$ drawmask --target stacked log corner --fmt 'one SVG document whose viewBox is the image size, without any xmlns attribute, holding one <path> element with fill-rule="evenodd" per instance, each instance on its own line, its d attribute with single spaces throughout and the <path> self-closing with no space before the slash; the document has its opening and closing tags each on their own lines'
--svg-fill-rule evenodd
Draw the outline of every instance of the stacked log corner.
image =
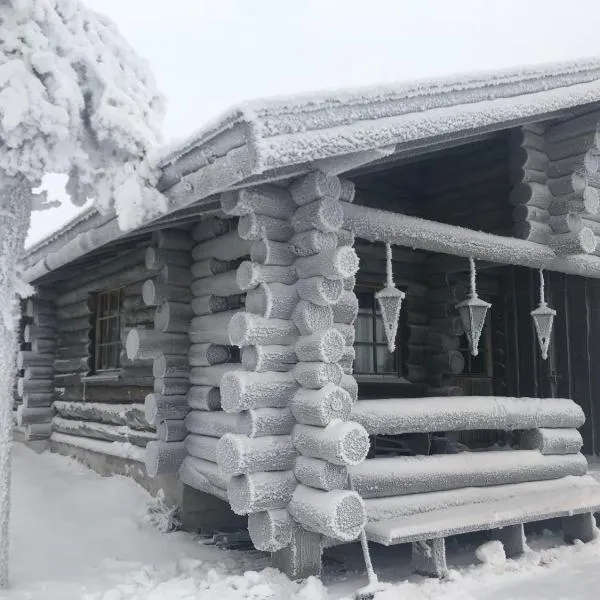
<svg viewBox="0 0 600 600">
<path fill-rule="evenodd" d="M 193 279 L 190 287 L 191 299 L 191 321 L 188 328 L 189 346 L 187 360 L 189 367 L 189 387 L 185 401 L 185 437 L 183 441 L 184 457 L 179 473 L 181 481 L 188 486 L 227 501 L 227 488 L 230 474 L 219 469 L 217 462 L 217 448 L 219 441 L 224 435 L 237 433 L 238 424 L 236 416 L 223 411 L 221 407 L 221 380 L 227 372 L 241 369 L 239 353 L 229 342 L 229 323 L 243 305 L 244 295 L 237 281 L 237 268 L 241 260 L 249 255 L 249 243 L 239 237 L 233 220 L 212 217 L 196 224 L 191 231 L 193 244 L 191 270 Z"/>
<path fill-rule="evenodd" d="M 23 342 L 17 356 L 18 381 L 16 391 L 20 401 L 16 411 L 16 425 L 22 429 L 26 441 L 44 440 L 49 438 L 52 432 L 54 380 L 54 365 L 57 336 L 57 328 L 55 308 L 55 295 L 52 289 L 39 287 L 34 296 L 26 301 L 24 319 Z"/>
<path fill-rule="evenodd" d="M 286 189 L 264 186 L 222 196 L 222 209 L 229 215 L 239 217 L 238 236 L 250 243 L 250 260 L 240 263 L 236 280 L 246 295 L 245 309 L 232 317 L 229 326 L 229 340 L 240 348 L 242 369 L 223 374 L 221 389 L 222 409 L 238 419 L 238 433 L 223 435 L 216 449 L 219 468 L 230 476 L 227 496 L 234 512 L 248 516 L 249 531 L 255 548 L 272 553 L 274 564 L 295 579 L 320 572 L 322 537 L 349 541 L 357 538 L 366 519 L 364 505 L 359 495 L 348 489 L 346 465 L 360 463 L 367 454 L 369 442 L 365 428 L 347 420 L 358 391 L 352 374 L 354 327 L 358 306 L 353 290 L 358 263 L 351 232 L 342 230 L 342 201 L 352 201 L 354 190 L 351 184 L 315 171 Z"/>
<path fill-rule="evenodd" d="M 145 281 L 138 295 L 152 318 L 150 323 L 144 322 L 128 331 L 126 342 L 126 367 L 141 362 L 152 365 L 153 392 L 146 394 L 144 405 L 145 421 L 156 430 L 156 434 L 145 446 L 145 464 L 148 477 L 155 478 L 162 475 L 177 473 L 185 456 L 184 442 L 186 431 L 184 420 L 187 413 L 187 393 L 189 389 L 188 336 L 187 332 L 192 318 L 190 288 L 192 281 L 191 266 L 192 262 L 191 253 L 193 242 L 188 232 L 180 230 L 163 230 L 155 233 L 145 255 L 145 269 L 155 276 Z"/>
<path fill-rule="evenodd" d="M 510 199 L 515 208 L 513 212 L 515 237 L 550 245 L 558 255 L 585 254 L 599 254 L 598 239 L 600 232 L 600 162 L 598 127 L 600 115 L 597 111 L 550 126 L 526 126 L 515 132 L 512 158 L 514 187 Z"/>
</svg>

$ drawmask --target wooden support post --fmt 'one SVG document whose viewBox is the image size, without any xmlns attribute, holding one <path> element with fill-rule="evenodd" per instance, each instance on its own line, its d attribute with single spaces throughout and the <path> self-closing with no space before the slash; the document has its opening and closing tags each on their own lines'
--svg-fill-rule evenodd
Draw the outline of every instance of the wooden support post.
<svg viewBox="0 0 600 600">
<path fill-rule="evenodd" d="M 585 543 L 593 540 L 596 535 L 596 523 L 594 515 L 591 513 L 583 513 L 563 518 L 562 525 L 564 538 L 567 543 L 574 543 L 576 539 Z"/>
<path fill-rule="evenodd" d="M 290 545 L 282 549 L 272 553 L 272 566 L 280 570 L 293 580 L 303 579 L 312 576 L 320 577 L 321 571 L 322 541 L 321 535 L 306 531 L 300 528 L 296 528 L 292 535 L 292 541 Z"/>
<path fill-rule="evenodd" d="M 445 538 L 437 538 L 432 540 L 418 541 L 412 543 L 412 565 L 415 572 L 426 576 L 442 578 L 446 575 L 448 570 L 446 560 Z"/>
<path fill-rule="evenodd" d="M 518 525 L 507 526 L 499 529 L 495 529 L 491 531 L 492 538 L 499 541 L 503 544 L 506 557 L 511 558 L 516 557 L 524 553 L 526 549 L 526 543 L 523 523 Z"/>
</svg>

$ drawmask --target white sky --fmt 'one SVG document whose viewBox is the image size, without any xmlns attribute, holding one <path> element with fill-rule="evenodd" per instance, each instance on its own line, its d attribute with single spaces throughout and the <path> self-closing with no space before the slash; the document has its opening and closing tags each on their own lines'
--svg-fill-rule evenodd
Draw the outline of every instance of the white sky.
<svg viewBox="0 0 600 600">
<path fill-rule="evenodd" d="M 600 2 L 593 0 L 385 0 L 84 0 L 89 6 L 113 19 L 131 44 L 153 67 L 159 87 L 169 100 L 165 128 L 165 140 L 184 137 L 233 104 L 257 97 L 383 82 L 600 55 Z M 29 242 L 43 237 L 77 212 L 67 203 L 62 208 L 35 215 Z"/>
</svg>

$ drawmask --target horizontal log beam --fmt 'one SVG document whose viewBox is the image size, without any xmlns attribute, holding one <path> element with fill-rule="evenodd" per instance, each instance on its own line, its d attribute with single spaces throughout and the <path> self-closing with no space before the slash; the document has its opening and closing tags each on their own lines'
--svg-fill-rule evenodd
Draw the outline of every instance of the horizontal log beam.
<svg viewBox="0 0 600 600">
<path fill-rule="evenodd" d="M 364 498 L 382 497 L 433 492 L 468 487 L 491 486 L 562 478 L 568 476 L 583 476 L 587 470 L 586 458 L 580 454 L 553 455 L 545 456 L 536 450 L 512 450 L 453 454 L 444 454 L 427 456 L 371 459 L 350 468 L 354 488 Z"/>
<path fill-rule="evenodd" d="M 465 396 L 452 398 L 442 397 L 431 397 L 424 401 L 419 398 L 411 398 L 361 401 L 354 405 L 351 418 L 364 426 L 370 435 L 396 435 L 408 433 L 423 433 L 441 431 L 464 431 L 484 429 L 505 430 L 524 430 L 540 428 L 577 428 L 583 425 L 585 418 L 582 410 L 573 400 L 556 398 L 513 398 L 486 396 Z"/>
<path fill-rule="evenodd" d="M 347 203 L 343 206 L 345 215 L 344 226 L 354 231 L 357 237 L 374 242 L 379 241 L 412 248 L 466 257 L 503 264 L 508 264 L 578 275 L 600 279 L 600 257 L 585 255 L 559 257 L 551 248 L 538 243 L 476 231 L 456 226 L 444 224 L 402 214 Z"/>
</svg>

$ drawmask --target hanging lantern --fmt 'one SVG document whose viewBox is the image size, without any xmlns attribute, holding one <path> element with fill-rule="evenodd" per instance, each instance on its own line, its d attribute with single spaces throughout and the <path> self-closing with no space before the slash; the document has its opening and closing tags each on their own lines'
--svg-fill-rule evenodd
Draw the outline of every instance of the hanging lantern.
<svg viewBox="0 0 600 600">
<path fill-rule="evenodd" d="M 374 295 L 377 300 L 379 305 L 382 317 L 384 329 L 388 343 L 388 349 L 391 354 L 395 351 L 395 345 L 400 313 L 402 301 L 405 297 L 405 293 L 396 288 L 393 281 L 392 264 L 392 252 L 390 244 L 386 244 L 386 253 L 387 263 L 386 267 L 387 275 L 387 282 L 385 287 Z"/>
<path fill-rule="evenodd" d="M 541 351 L 543 360 L 547 360 L 554 318 L 557 312 L 546 304 L 545 297 L 545 290 L 543 270 L 540 269 L 540 302 L 538 307 L 531 312 Z"/>
<path fill-rule="evenodd" d="M 468 298 L 456 305 L 469 344 L 469 348 L 473 356 L 478 356 L 478 347 L 481 334 L 485 322 L 486 316 L 491 304 L 479 298 L 476 291 L 476 277 L 475 264 L 474 260 L 470 257 L 470 294 Z"/>
</svg>

